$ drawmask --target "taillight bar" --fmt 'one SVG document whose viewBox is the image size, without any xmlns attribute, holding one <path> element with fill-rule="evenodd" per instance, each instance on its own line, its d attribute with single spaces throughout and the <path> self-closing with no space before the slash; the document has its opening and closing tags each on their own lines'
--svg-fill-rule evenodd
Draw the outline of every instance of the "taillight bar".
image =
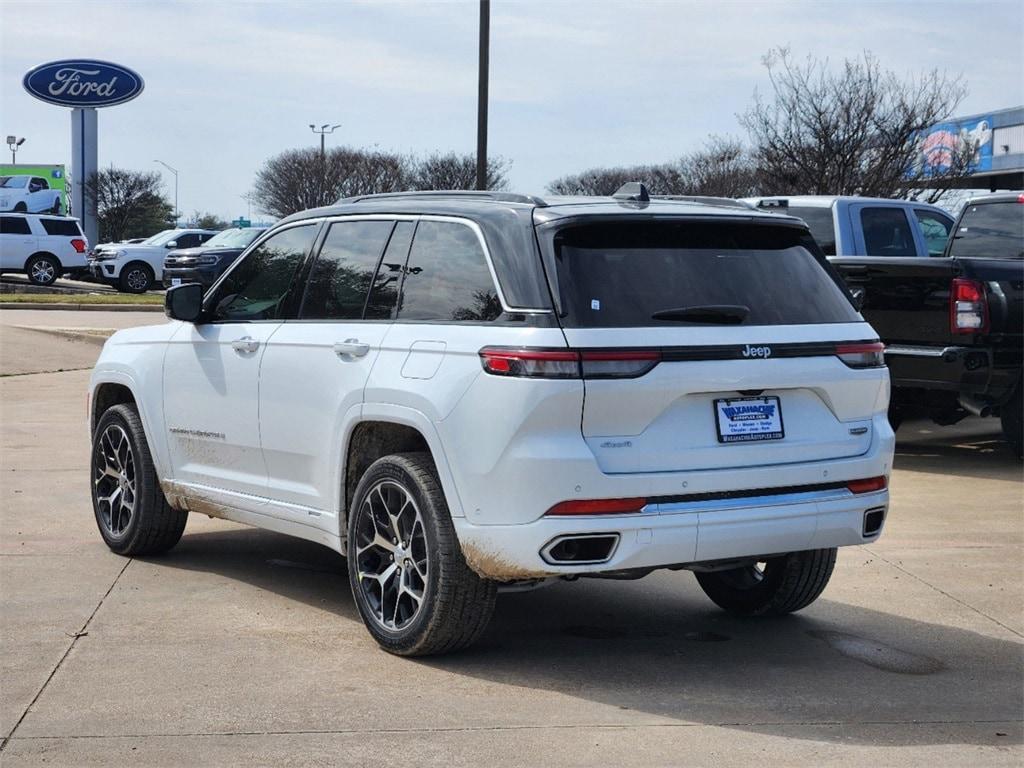
<svg viewBox="0 0 1024 768">
<path fill-rule="evenodd" d="M 647 498 L 616 498 L 613 499 L 579 500 L 563 501 L 553 506 L 546 512 L 547 516 L 598 515 L 635 513 L 641 511 L 648 503 Z"/>
<path fill-rule="evenodd" d="M 519 349 L 499 347 L 484 347 L 479 353 L 484 370 L 492 375 L 518 377 L 563 378 L 572 379 L 635 378 L 646 374 L 662 360 L 662 354 L 656 350 L 584 350 L 562 349 Z"/>
<path fill-rule="evenodd" d="M 86 250 L 86 240 L 75 238 L 70 241 L 70 243 L 77 253 L 84 253 Z"/>
<path fill-rule="evenodd" d="M 872 342 L 868 343 L 837 344 L 835 348 L 835 355 L 850 368 L 868 368 L 881 367 L 885 365 L 884 355 L 885 345 L 881 342 Z"/>
<path fill-rule="evenodd" d="M 988 305 L 984 286 L 980 281 L 964 278 L 954 278 L 951 284 L 949 309 L 950 315 L 950 333 L 955 334 L 963 334 L 986 333 L 989 329 L 989 316 Z"/>
<path fill-rule="evenodd" d="M 882 476 L 848 481 L 846 484 L 847 489 L 855 494 L 862 494 L 884 490 L 887 486 L 887 477 Z"/>
</svg>

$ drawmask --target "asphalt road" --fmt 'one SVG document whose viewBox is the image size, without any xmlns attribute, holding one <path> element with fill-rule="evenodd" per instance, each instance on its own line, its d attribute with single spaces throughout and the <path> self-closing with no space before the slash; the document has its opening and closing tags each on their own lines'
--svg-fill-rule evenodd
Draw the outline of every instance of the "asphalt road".
<svg viewBox="0 0 1024 768">
<path fill-rule="evenodd" d="M 636 582 L 584 581 L 500 597 L 492 626 L 479 647 L 457 656 L 424 660 L 396 659 L 378 650 L 357 620 L 340 556 L 310 543 L 193 515 L 180 545 L 165 557 L 127 560 L 107 552 L 96 532 L 87 491 L 88 446 L 84 410 L 87 370 L 42 373 L 73 354 L 73 369 L 91 364 L 99 345 L 17 328 L 43 312 L 5 312 L 0 319 L 0 374 L 0 402 L 0 734 L 3 765 L 468 765 L 822 765 L 1022 765 L 1024 500 L 1021 467 L 998 440 L 995 422 L 976 420 L 948 429 L 913 422 L 901 428 L 887 532 L 876 545 L 841 550 L 836 573 L 822 598 L 800 614 L 777 620 L 736 620 L 714 609 L 689 573 L 660 573 Z M 99 328 L 92 313 L 80 313 L 80 324 Z"/>
</svg>

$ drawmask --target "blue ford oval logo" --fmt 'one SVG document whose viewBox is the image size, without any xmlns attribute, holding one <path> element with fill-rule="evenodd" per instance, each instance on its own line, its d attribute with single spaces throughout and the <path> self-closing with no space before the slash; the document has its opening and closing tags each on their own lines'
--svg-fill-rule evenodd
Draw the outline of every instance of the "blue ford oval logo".
<svg viewBox="0 0 1024 768">
<path fill-rule="evenodd" d="M 23 78 L 23 85 L 28 92 L 40 100 L 63 106 L 74 107 L 103 107 L 124 103 L 138 96 L 144 88 L 143 78 L 130 69 L 113 63 L 87 59 L 71 59 L 42 64 L 29 71 Z"/>
</svg>

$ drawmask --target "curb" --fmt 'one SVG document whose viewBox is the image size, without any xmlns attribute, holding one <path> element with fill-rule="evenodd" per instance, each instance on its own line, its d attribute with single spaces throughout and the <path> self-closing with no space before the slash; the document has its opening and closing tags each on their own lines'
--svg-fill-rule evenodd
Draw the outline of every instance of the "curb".
<svg viewBox="0 0 1024 768">
<path fill-rule="evenodd" d="M 49 310 L 82 311 L 145 312 L 163 312 L 165 308 L 161 305 L 141 304 L 136 305 L 126 304 L 96 304 L 62 303 L 4 302 L 0 302 L 0 310 Z"/>
<path fill-rule="evenodd" d="M 12 326 L 18 329 L 41 333 L 62 338 L 68 340 L 81 341 L 102 347 L 110 336 L 115 333 L 117 329 L 94 329 L 54 328 L 39 326 Z"/>
</svg>

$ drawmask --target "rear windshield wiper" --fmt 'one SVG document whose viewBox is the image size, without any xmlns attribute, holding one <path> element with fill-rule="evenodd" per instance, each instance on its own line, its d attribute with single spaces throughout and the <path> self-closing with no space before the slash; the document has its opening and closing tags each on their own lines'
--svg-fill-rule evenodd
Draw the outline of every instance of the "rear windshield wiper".
<svg viewBox="0 0 1024 768">
<path fill-rule="evenodd" d="M 659 320 L 728 325 L 743 323 L 750 311 L 749 307 L 742 305 L 696 305 L 687 307 L 659 310 L 652 315 L 652 319 Z"/>
</svg>

